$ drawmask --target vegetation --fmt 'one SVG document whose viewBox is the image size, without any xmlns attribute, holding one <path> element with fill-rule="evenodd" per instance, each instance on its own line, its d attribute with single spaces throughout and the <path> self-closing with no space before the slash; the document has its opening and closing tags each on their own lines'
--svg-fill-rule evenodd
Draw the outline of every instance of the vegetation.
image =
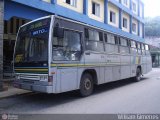
<svg viewBox="0 0 160 120">
<path fill-rule="evenodd" d="M 160 37 L 160 17 L 156 17 L 154 18 L 146 18 L 145 21 L 145 35 L 148 36 Z"/>
</svg>

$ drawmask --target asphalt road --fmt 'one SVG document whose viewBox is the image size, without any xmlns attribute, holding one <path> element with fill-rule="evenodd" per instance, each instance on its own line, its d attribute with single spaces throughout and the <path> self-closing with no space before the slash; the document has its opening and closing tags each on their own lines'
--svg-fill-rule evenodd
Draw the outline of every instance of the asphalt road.
<svg viewBox="0 0 160 120">
<path fill-rule="evenodd" d="M 128 114 L 132 113 L 135 114 L 139 113 L 144 114 L 156 114 L 160 113 L 160 68 L 158 69 L 153 69 L 153 71 L 146 75 L 145 76 L 142 81 L 138 82 L 134 82 L 131 80 L 125 80 L 117 82 L 110 83 L 96 87 L 96 89 L 93 95 L 86 98 L 82 98 L 76 93 L 78 92 L 72 92 L 55 95 L 53 94 L 49 95 L 40 93 L 33 93 L 25 94 L 20 96 L 16 96 L 5 99 L 0 100 L 0 112 L 7 113 L 11 113 L 18 114 L 22 113 L 33 114 L 64 114 L 71 114 L 85 114 L 83 113 L 92 114 L 116 114 L 120 113 L 125 114 L 129 113 Z"/>
</svg>

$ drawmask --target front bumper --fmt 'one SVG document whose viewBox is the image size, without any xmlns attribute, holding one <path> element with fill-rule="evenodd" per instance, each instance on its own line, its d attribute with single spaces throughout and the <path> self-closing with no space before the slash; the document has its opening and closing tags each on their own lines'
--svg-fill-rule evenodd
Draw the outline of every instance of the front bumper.
<svg viewBox="0 0 160 120">
<path fill-rule="evenodd" d="M 38 92 L 49 93 L 53 93 L 53 87 L 52 86 L 44 85 L 29 84 L 27 83 L 28 84 L 24 83 L 23 83 L 15 81 L 14 83 L 14 87 L 17 88 L 27 90 Z"/>
</svg>

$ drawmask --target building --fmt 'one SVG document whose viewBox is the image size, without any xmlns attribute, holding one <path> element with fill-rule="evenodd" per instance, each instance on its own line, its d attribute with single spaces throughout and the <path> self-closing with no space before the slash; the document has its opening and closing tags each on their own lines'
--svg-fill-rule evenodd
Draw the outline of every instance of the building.
<svg viewBox="0 0 160 120">
<path fill-rule="evenodd" d="M 160 47 L 158 47 L 152 46 L 150 52 L 151 50 L 152 63 L 152 67 L 156 67 L 154 68 L 160 67 Z"/>
<path fill-rule="evenodd" d="M 152 62 L 152 66 L 155 67 L 160 67 L 160 37 L 156 36 L 158 37 L 154 36 L 148 36 L 145 38 L 145 42 L 148 44 L 152 45 L 151 50 Z"/>
<path fill-rule="evenodd" d="M 54 14 L 73 19 L 79 21 L 102 28 L 107 30 L 138 41 L 144 42 L 144 5 L 141 0 L 5 0 L 4 9 L 4 24 L 0 26 L 4 26 L 3 41 L 4 45 L 4 57 L 3 55 L 4 63 L 4 70 L 8 69 L 11 64 L 14 45 L 15 40 L 16 38 L 16 34 L 18 30 L 19 26 L 33 19 L 52 14 Z"/>
</svg>

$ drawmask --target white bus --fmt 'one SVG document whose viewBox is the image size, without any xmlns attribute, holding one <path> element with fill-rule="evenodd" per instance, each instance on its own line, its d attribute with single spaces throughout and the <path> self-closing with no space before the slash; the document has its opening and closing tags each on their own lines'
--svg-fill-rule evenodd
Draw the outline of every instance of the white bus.
<svg viewBox="0 0 160 120">
<path fill-rule="evenodd" d="M 35 20 L 28 23 L 20 27 L 17 37 L 15 48 L 14 57 L 14 70 L 16 75 L 16 79 L 13 85 L 18 88 L 23 89 L 40 92 L 49 93 L 60 93 L 74 90 L 78 90 L 82 96 L 88 96 L 92 94 L 94 87 L 94 85 L 98 85 L 110 82 L 124 79 L 129 78 L 134 78 L 135 81 L 140 81 L 142 75 L 148 73 L 152 68 L 151 56 L 149 50 L 149 45 L 135 41 L 129 38 L 92 26 L 79 22 L 61 17 L 52 15 Z"/>
</svg>

